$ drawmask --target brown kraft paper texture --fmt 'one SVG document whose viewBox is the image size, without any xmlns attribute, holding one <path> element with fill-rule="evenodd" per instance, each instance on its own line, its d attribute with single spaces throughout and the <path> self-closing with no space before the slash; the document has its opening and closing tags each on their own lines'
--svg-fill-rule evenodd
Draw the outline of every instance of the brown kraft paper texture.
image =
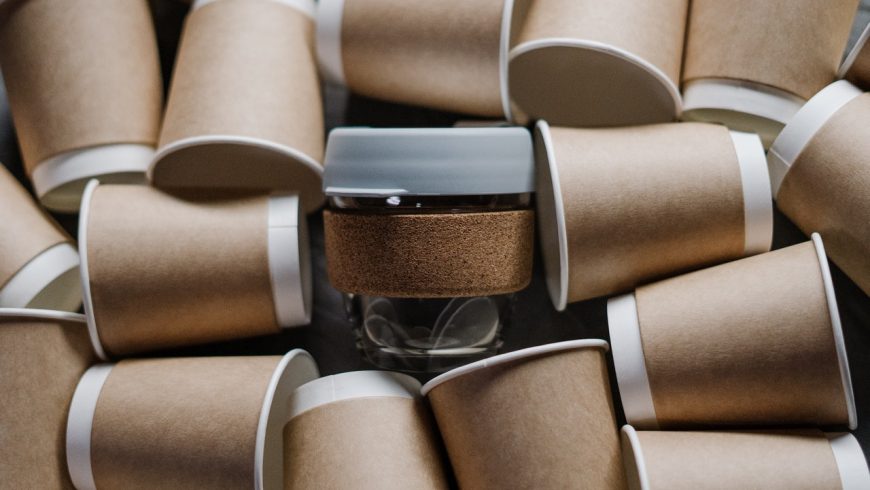
<svg viewBox="0 0 870 490">
<path fill-rule="evenodd" d="M 691 0 L 683 76 L 683 83 L 698 79 L 719 78 L 753 82 L 786 91 L 805 99 L 809 98 L 834 80 L 846 45 L 859 0 L 729 0 Z"/>
<path fill-rule="evenodd" d="M 148 2 L 141 0 L 121 2 L 114 0 L 29 0 L 18 2 L 9 9 L 0 29 L 0 60 L 21 150 L 28 174 L 45 159 L 68 151 L 109 144 L 130 143 L 155 145 L 162 107 L 162 86 L 156 41 Z"/>
<path fill-rule="evenodd" d="M 843 426 L 848 424 L 847 405 L 819 262 L 812 241 L 689 274 L 639 288 L 636 293 L 640 331 L 653 401 L 659 426 L 663 428 L 679 428 L 705 426 L 796 425 Z"/>
<path fill-rule="evenodd" d="M 870 295 L 870 130 L 870 95 L 863 94 L 850 102 L 834 114 L 813 137 L 798 157 L 785 177 L 776 197 L 778 207 L 807 234 L 818 232 L 823 237 L 827 254 L 866 294 Z"/>
<path fill-rule="evenodd" d="M 433 421 L 423 401 L 397 397 L 370 397 L 341 401 L 314 408 L 291 419 L 285 429 L 285 489 L 322 489 L 445 489 L 449 488 L 443 462 L 443 452 L 432 426 Z"/>
<path fill-rule="evenodd" d="M 525 488 L 596 488 L 625 489 L 625 478 L 603 349 L 586 347 L 520 360 L 463 375 L 433 388 L 428 395 L 460 488 L 480 489 Z"/>
</svg>

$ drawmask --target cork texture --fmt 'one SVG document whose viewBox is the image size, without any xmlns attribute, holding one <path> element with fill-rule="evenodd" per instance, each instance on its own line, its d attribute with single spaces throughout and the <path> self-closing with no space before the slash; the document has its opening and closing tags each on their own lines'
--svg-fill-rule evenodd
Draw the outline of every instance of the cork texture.
<svg viewBox="0 0 870 490">
<path fill-rule="evenodd" d="M 124 361 L 114 366 L 101 391 L 94 416 L 91 443 L 92 470 L 97 488 L 160 489 L 211 488 L 216 489 L 252 488 L 254 484 L 254 456 L 257 427 L 268 384 L 280 358 L 276 356 L 153 359 Z"/>
<path fill-rule="evenodd" d="M 91 349 L 85 322 L 0 317 L 0 390 L 4 394 L 0 399 L 0 488 L 9 490 L 27 488 L 74 489 L 67 472 L 65 446 L 67 415 L 72 397 L 80 376 L 95 359 Z"/>
<path fill-rule="evenodd" d="M 397 102 L 488 117 L 504 117 L 500 85 L 500 51 L 502 16 L 505 0 L 479 0 L 472 2 L 461 0 L 345 0 L 341 29 L 341 56 L 346 83 L 351 90 L 366 96 Z"/>
<path fill-rule="evenodd" d="M 698 123 L 681 123 L 610 129 L 586 129 L 550 128 L 563 201 L 568 245 L 568 303 L 630 290 L 638 285 L 670 275 L 738 258 L 744 254 L 745 226 L 740 168 L 730 135 L 725 127 Z"/>
<path fill-rule="evenodd" d="M 531 280 L 534 233 L 534 211 L 528 210 L 476 213 L 416 214 L 391 214 L 371 215 L 326 210 L 324 214 L 325 244 L 329 280 L 336 289 L 347 293 L 394 297 L 451 297 L 484 296 L 514 292 L 525 288 Z"/>
<path fill-rule="evenodd" d="M 665 432 L 643 431 L 637 433 L 643 454 L 650 485 L 649 490 L 694 490 L 700 488 L 715 488 L 787 490 L 841 490 L 839 471 L 829 442 L 822 432 L 815 430 L 805 430 L 798 432 Z"/>
<path fill-rule="evenodd" d="M 94 315 L 101 342 L 108 355 L 121 356 L 151 350 L 225 340 L 277 332 L 268 258 L 268 198 L 264 196 L 215 200 L 183 200 L 144 186 L 100 186 L 94 191 L 87 227 L 87 252 Z"/>
<path fill-rule="evenodd" d="M 442 449 L 430 415 L 423 401 L 397 397 L 368 397 L 331 403 L 305 412 L 290 420 L 285 429 L 285 488 L 348 489 L 449 489 L 444 466 Z"/>
<path fill-rule="evenodd" d="M 834 114 L 813 137 L 798 157 L 785 177 L 776 197 L 778 207 L 807 234 L 819 232 L 823 237 L 827 254 L 866 294 L 870 295 L 870 206 L 870 133 L 867 122 L 870 117 L 870 95 L 864 94 L 854 99 Z"/>
<path fill-rule="evenodd" d="M 21 268 L 42 252 L 53 246 L 71 240 L 44 210 L 34 202 L 31 196 L 5 168 L 0 164 L 0 258 L 0 289 L 4 286 Z"/>
<path fill-rule="evenodd" d="M 610 392 L 604 351 L 596 348 L 583 348 L 525 359 L 472 372 L 437 385 L 428 395 L 460 488 L 597 488 L 620 489 L 626 486 L 613 406 Z"/>
<path fill-rule="evenodd" d="M 816 0 L 740 0 L 724 2 L 715 0 L 692 0 L 689 19 L 683 76 L 683 83 L 697 79 L 720 78 L 753 82 L 780 89 L 806 99 L 812 96 L 834 80 L 846 45 L 859 0 L 834 0 L 821 2 Z"/>
<path fill-rule="evenodd" d="M 659 426 L 663 428 L 679 428 L 707 426 L 792 425 L 843 426 L 848 424 L 847 406 L 819 262 L 812 241 L 689 274 L 639 288 L 636 293 L 640 331 L 651 391 Z"/>
<path fill-rule="evenodd" d="M 30 0 L 11 7 L 0 31 L 0 58 L 10 105 L 23 158 L 28 174 L 44 160 L 57 154 L 99 145 L 129 143 L 152 145 L 156 143 L 162 108 L 162 86 L 155 34 L 147 1 L 84 0 L 73 2 L 62 0 Z"/>
<path fill-rule="evenodd" d="M 870 90 L 870 41 L 866 41 L 861 47 L 853 63 L 845 74 L 845 78 L 854 84 L 864 90 Z"/>
</svg>

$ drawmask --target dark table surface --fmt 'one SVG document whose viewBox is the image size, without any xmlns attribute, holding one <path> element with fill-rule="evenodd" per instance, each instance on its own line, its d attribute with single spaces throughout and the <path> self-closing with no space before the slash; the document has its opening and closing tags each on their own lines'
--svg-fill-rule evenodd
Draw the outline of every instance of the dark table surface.
<svg viewBox="0 0 870 490">
<path fill-rule="evenodd" d="M 323 375 L 369 368 L 358 353 L 351 327 L 344 316 L 341 297 L 327 282 L 323 248 L 323 222 L 319 212 L 309 217 L 314 279 L 314 311 L 311 325 L 277 335 L 157 353 L 154 356 L 178 356 L 282 354 L 293 348 L 305 348 L 315 357 Z M 569 305 L 566 311 L 559 313 L 554 310 L 547 294 L 539 252 L 535 261 L 534 276 L 530 287 L 518 294 L 516 310 L 511 328 L 504 330 L 504 352 L 536 345 L 581 338 L 601 338 L 609 340 L 604 298 L 600 298 Z M 870 299 L 836 267 L 831 267 L 846 341 L 860 424 L 855 432 L 866 455 L 870 456 L 870 358 Z M 409 127 L 450 126 L 468 117 L 382 102 L 351 95 L 341 87 L 325 86 L 323 91 L 327 131 L 337 126 L 362 125 L 377 127 Z M 186 6 L 170 0 L 152 0 L 165 81 L 169 79 Z M 30 189 L 24 175 L 4 89 L 0 95 L 0 160 Z M 775 216 L 773 248 L 782 248 L 808 239 L 778 211 Z M 862 0 L 850 43 L 854 43 L 862 27 L 870 21 L 870 0 Z M 54 215 L 71 234 L 75 235 L 78 220 L 76 215 Z M 614 386 L 615 403 L 619 405 L 618 395 Z"/>
</svg>

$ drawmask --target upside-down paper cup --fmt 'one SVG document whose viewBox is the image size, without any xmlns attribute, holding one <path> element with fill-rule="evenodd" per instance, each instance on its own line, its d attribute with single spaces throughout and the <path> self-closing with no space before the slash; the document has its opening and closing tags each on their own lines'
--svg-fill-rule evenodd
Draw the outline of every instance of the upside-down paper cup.
<svg viewBox="0 0 870 490">
<path fill-rule="evenodd" d="M 384 371 L 360 371 L 340 374 L 314 380 L 298 388 L 290 399 L 288 423 L 284 431 L 285 449 L 285 473 L 284 488 L 427 489 L 449 489 L 441 445 L 430 413 L 420 394 L 420 383 L 407 375 Z"/>
<path fill-rule="evenodd" d="M 702 488 L 714 488 L 724 490 L 740 490 L 752 488 L 776 490 L 861 490 L 870 488 L 870 476 L 862 449 L 854 436 L 848 433 L 824 433 L 818 430 L 751 432 L 692 432 L 636 431 L 631 425 L 622 428 L 622 441 L 629 486 L 632 490 L 694 490 Z"/>
<path fill-rule="evenodd" d="M 44 310 L 0 308 L 0 386 L 0 428 L 0 472 L 3 488 L 28 488 L 73 489 L 67 473 L 64 440 L 67 414 L 76 384 L 84 371 L 96 360 L 89 343 L 85 318 L 79 314 Z"/>
<path fill-rule="evenodd" d="M 145 351 L 235 339 L 278 332 L 282 329 L 307 324 L 311 315 L 311 276 L 306 223 L 296 195 L 251 196 L 220 199 L 180 198 L 143 186 L 101 186 L 94 180 L 85 191 L 79 227 L 79 245 L 85 309 L 95 349 L 102 358 L 124 356 Z"/>
<path fill-rule="evenodd" d="M 299 193 L 306 211 L 312 211 L 322 204 L 321 184 L 324 129 L 320 91 L 313 51 L 313 0 L 196 0 L 184 26 L 156 155 L 148 171 L 151 182 L 158 188 L 206 188 L 287 190 Z"/>
<path fill-rule="evenodd" d="M 819 232 L 825 239 L 826 248 L 831 258 L 866 294 L 870 295 L 870 128 L 870 97 L 846 81 L 838 81 L 821 91 L 802 108 L 781 133 L 767 154 L 773 193 L 778 207 L 805 233 Z"/>
<path fill-rule="evenodd" d="M 621 126 L 675 121 L 682 110 L 678 87 L 688 6 L 688 0 L 645 1 L 535 0 L 531 5 L 510 53 L 509 78 L 510 93 L 516 120 L 545 119 L 555 125 L 570 126 Z"/>
<path fill-rule="evenodd" d="M 49 216 L 38 207 L 10 173 L 0 165 L 0 258 L 0 307 L 15 308 L 42 308 L 66 311 L 75 311 L 80 307 L 82 294 L 79 279 L 79 257 L 71 238 L 57 226 Z"/>
<path fill-rule="evenodd" d="M 422 392 L 429 400 L 443 438 L 459 487 L 467 488 L 625 488 L 625 482 L 618 436 L 605 359 L 607 344 L 604 340 L 591 339 L 564 342 L 535 347 L 496 356 L 449 371 L 424 385 Z"/>
<path fill-rule="evenodd" d="M 857 427 L 857 417 L 844 341 L 831 278 L 821 238 L 814 233 L 812 241 L 640 287 L 635 293 L 609 299 L 607 307 L 615 370 L 627 422 L 642 429 L 742 426 L 784 426 Z"/>
<path fill-rule="evenodd" d="M 542 120 L 535 131 L 537 213 L 548 288 L 553 304 L 561 311 L 568 303 L 629 290 L 651 280 L 769 250 L 772 236 L 772 205 L 763 148 L 756 135 L 732 132 L 721 126 L 696 123 L 664 124 L 633 127 L 585 129 L 552 127 Z"/>
<path fill-rule="evenodd" d="M 837 0 L 821 2 L 816 0 L 740 0 L 736 1 L 694 0 L 689 17 L 683 75 L 684 119 L 723 123 L 736 130 L 757 132 L 768 147 L 781 129 L 809 98 L 834 80 L 851 28 L 858 0 Z"/>
<path fill-rule="evenodd" d="M 87 181 L 96 177 L 106 182 L 144 183 L 146 170 L 154 153 L 162 108 L 162 87 L 156 41 L 148 2 L 144 0 L 121 2 L 110 0 L 27 0 L 7 3 L 0 19 L 0 58 L 11 110 L 27 173 L 41 202 L 51 209 L 66 212 L 78 211 L 80 198 Z"/>
<path fill-rule="evenodd" d="M 286 423 L 289 397 L 296 388 L 318 376 L 317 366 L 308 352 L 296 349 L 283 356 L 178 358 L 128 360 L 115 364 L 100 364 L 89 369 L 81 378 L 71 404 L 66 437 L 68 466 L 73 483 L 80 490 L 100 488 L 189 488 L 273 490 L 283 488 L 283 428 Z"/>
<path fill-rule="evenodd" d="M 838 74 L 839 78 L 843 78 L 849 81 L 865 90 L 870 89 L 870 41 L 870 24 L 865 28 L 851 52 L 849 53 L 841 66 Z"/>
</svg>

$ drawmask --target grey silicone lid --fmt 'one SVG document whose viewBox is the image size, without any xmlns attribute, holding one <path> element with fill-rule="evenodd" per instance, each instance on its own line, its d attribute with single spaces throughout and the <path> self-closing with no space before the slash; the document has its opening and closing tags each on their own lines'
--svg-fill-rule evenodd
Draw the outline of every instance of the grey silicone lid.
<svg viewBox="0 0 870 490">
<path fill-rule="evenodd" d="M 520 127 L 503 127 L 467 128 L 413 128 L 391 129 L 361 128 L 337 128 L 330 133 L 325 156 L 324 192 L 330 196 L 371 197 L 401 195 L 483 195 L 528 193 L 534 191 L 534 170 L 531 137 L 527 129 Z"/>
</svg>

